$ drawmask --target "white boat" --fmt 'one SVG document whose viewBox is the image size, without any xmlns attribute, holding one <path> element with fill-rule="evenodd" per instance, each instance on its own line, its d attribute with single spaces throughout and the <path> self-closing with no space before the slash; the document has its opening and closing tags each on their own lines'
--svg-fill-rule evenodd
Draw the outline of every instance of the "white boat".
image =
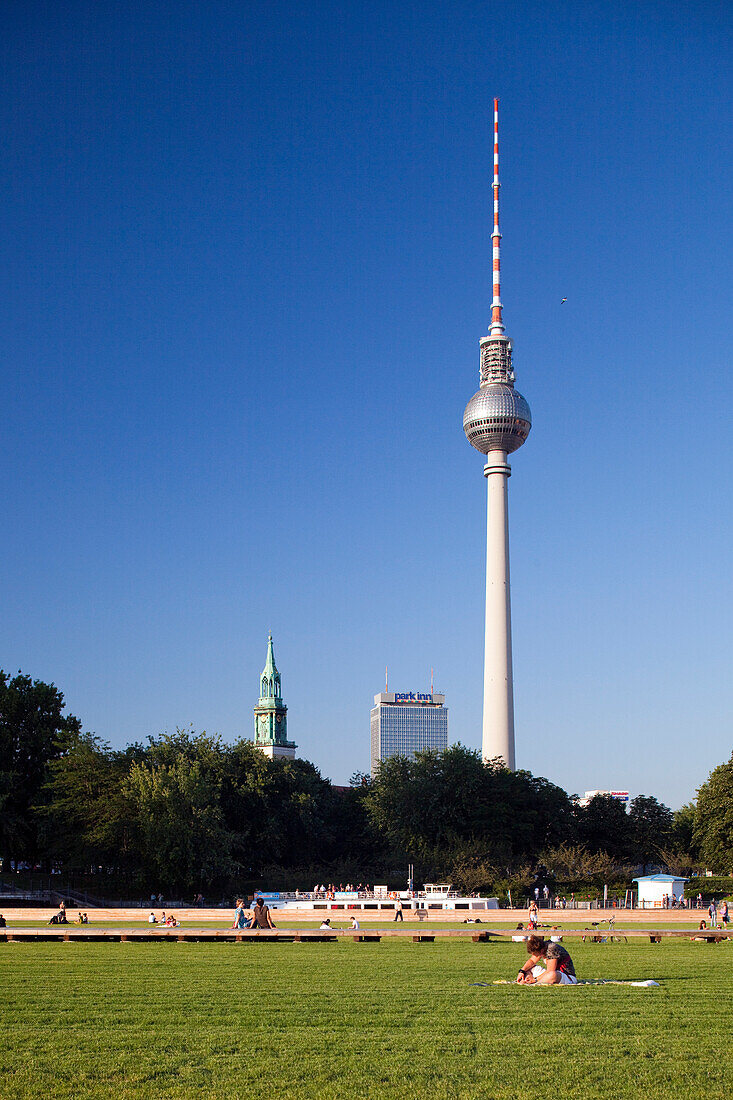
<svg viewBox="0 0 733 1100">
<path fill-rule="evenodd" d="M 276 892 L 258 891 L 256 896 L 262 897 L 271 909 L 296 909 L 300 911 L 389 911 L 394 912 L 397 901 L 401 901 L 403 909 L 406 915 L 443 910 L 456 911 L 477 911 L 500 908 L 496 897 L 470 897 L 453 890 L 452 884 L 425 883 L 421 891 L 392 891 L 378 887 L 368 893 L 363 891 L 336 891 L 324 894 L 308 892 Z"/>
</svg>

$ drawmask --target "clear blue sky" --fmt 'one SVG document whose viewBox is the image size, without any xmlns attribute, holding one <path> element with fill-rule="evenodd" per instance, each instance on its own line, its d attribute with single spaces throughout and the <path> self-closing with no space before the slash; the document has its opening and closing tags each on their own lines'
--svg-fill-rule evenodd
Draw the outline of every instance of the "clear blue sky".
<svg viewBox="0 0 733 1100">
<path fill-rule="evenodd" d="M 369 764 L 369 710 L 388 663 L 392 690 L 426 690 L 431 666 L 450 707 L 451 738 L 479 748 L 482 683 L 485 488 L 481 460 L 462 436 L 462 409 L 478 385 L 478 344 L 489 318 L 491 98 L 501 97 L 503 297 L 519 387 L 533 408 L 533 434 L 511 463 L 510 504 L 518 764 L 576 791 L 617 785 L 680 805 L 731 751 L 731 204 L 731 9 L 728 3 L 385 4 L 14 2 L 0 16 L 0 326 L 2 333 L 2 499 L 0 665 L 57 683 L 83 724 L 116 746 L 191 724 L 229 739 L 249 733 L 270 628 L 298 750 L 338 783 Z"/>
</svg>

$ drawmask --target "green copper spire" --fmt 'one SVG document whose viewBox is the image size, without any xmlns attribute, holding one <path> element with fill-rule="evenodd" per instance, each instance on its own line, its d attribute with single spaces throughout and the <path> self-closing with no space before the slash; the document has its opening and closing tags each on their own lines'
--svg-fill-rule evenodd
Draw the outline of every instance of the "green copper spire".
<svg viewBox="0 0 733 1100">
<path fill-rule="evenodd" d="M 272 633 L 268 638 L 268 645 L 266 662 L 260 678 L 260 693 L 258 703 L 254 709 L 255 745 L 271 758 L 294 758 L 296 744 L 287 740 L 287 708 L 282 700 L 280 674 L 275 663 Z"/>
<path fill-rule="evenodd" d="M 281 698 L 281 679 L 275 663 L 272 634 L 269 633 L 266 663 L 261 676 L 260 685 L 260 705 L 265 704 L 270 700 Z"/>
</svg>

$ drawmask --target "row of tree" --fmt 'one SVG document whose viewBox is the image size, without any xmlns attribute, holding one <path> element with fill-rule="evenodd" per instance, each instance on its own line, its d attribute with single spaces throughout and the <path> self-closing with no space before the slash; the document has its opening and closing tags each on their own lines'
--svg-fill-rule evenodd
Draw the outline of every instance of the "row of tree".
<svg viewBox="0 0 733 1100">
<path fill-rule="evenodd" d="M 459 745 L 444 752 L 387 760 L 375 778 L 356 774 L 349 789 L 334 788 L 307 760 L 270 761 L 247 740 L 225 745 L 220 738 L 183 730 L 117 751 L 85 731 L 76 717 L 64 714 L 63 694 L 54 686 L 0 671 L 0 854 L 6 867 L 12 862 L 76 872 L 103 870 L 135 889 L 163 889 L 166 893 L 227 890 L 266 879 L 273 887 L 308 886 L 317 880 L 394 881 L 403 877 L 409 859 L 421 880 L 447 876 L 466 889 L 485 889 L 502 882 L 528 881 L 543 862 L 549 879 L 592 878 L 595 870 L 608 878 L 628 876 L 634 866 L 665 865 L 677 873 L 689 870 L 699 858 L 727 873 L 733 834 L 733 761 L 716 769 L 699 793 L 698 802 L 675 813 L 650 796 L 634 798 L 628 813 L 614 798 L 597 796 L 583 809 L 561 788 L 526 771 L 512 772 Z"/>
</svg>

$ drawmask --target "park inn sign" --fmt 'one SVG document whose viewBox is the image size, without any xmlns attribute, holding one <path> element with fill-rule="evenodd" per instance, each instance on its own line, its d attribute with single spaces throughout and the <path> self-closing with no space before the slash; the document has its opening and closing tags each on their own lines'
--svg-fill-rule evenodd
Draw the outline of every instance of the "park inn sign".
<svg viewBox="0 0 733 1100">
<path fill-rule="evenodd" d="M 433 694 L 410 693 L 395 693 L 394 698 L 395 702 L 422 702 L 433 703 Z"/>
</svg>

